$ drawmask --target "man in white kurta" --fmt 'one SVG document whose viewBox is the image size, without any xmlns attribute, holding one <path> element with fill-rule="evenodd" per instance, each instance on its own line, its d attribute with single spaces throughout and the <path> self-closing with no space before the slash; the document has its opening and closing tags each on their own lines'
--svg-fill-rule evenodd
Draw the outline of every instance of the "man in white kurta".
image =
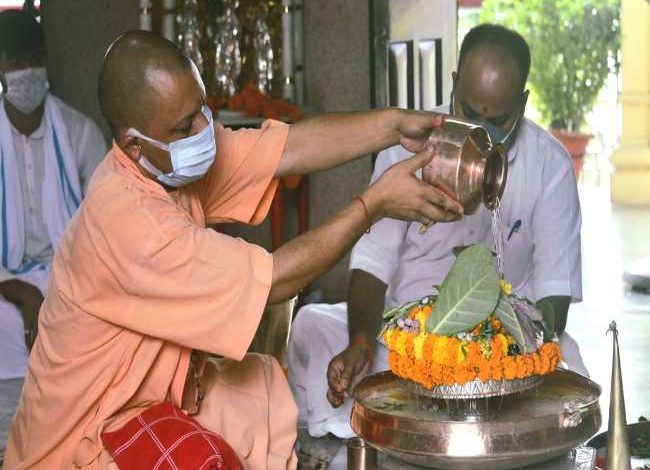
<svg viewBox="0 0 650 470">
<path fill-rule="evenodd" d="M 0 103 L 0 169 L 1 239 L 0 288 L 0 379 L 23 377 L 27 368 L 28 350 L 26 343 L 33 331 L 26 335 L 27 325 L 23 318 L 35 316 L 46 291 L 49 272 L 56 243 L 86 189 L 94 170 L 106 152 L 106 143 L 98 127 L 93 121 L 49 93 L 44 65 L 44 42 L 41 26 L 28 14 L 21 11 L 7 11 L 0 14 L 1 41 L 0 50 L 0 69 L 4 90 Z"/>
<path fill-rule="evenodd" d="M 501 204 L 505 278 L 513 285 L 513 290 L 535 301 L 560 297 L 576 302 L 582 299 L 580 239 L 581 216 L 575 176 L 571 160 L 565 149 L 546 131 L 528 119 L 521 118 L 512 142 L 508 146 L 508 178 Z M 363 236 L 353 249 L 350 266 L 352 277 L 348 299 L 356 304 L 360 317 L 376 316 L 365 288 L 354 282 L 355 272 L 369 275 L 385 289 L 385 301 L 378 310 L 418 299 L 432 292 L 432 286 L 440 284 L 454 261 L 453 247 L 482 243 L 492 248 L 491 213 L 483 205 L 473 214 L 453 223 L 433 225 L 424 235 L 420 233 L 421 224 L 385 219 L 375 224 L 369 233 Z M 349 388 L 367 372 L 387 370 L 387 350 L 383 344 L 372 341 L 369 347 L 355 342 L 360 335 L 358 326 L 348 325 L 348 303 L 307 305 L 300 310 L 294 323 L 288 353 L 290 383 L 299 408 L 299 423 L 316 437 L 330 433 L 346 438 L 353 434 L 349 424 L 351 400 L 332 398 L 332 384 L 327 382 L 333 367 L 339 367 L 350 382 Z M 458 112 L 468 117 L 470 107 L 459 95 L 470 96 L 477 90 L 497 96 L 500 90 L 488 87 L 480 73 L 494 65 L 497 72 L 504 66 L 503 51 L 497 47 L 491 64 L 484 63 L 490 51 L 476 50 L 482 54 L 467 53 L 462 71 L 476 83 L 465 84 L 454 74 L 457 90 L 452 96 Z M 394 164 L 408 157 L 409 153 L 396 146 L 379 154 L 372 178 L 373 182 Z M 574 341 L 565 333 L 560 336 L 564 359 L 574 371 L 587 374 Z M 366 354 L 364 347 L 373 351 L 373 361 L 354 362 L 349 356 Z M 450 108 L 445 107 L 436 111 L 448 112 Z M 510 93 L 506 84 L 502 83 L 506 93 Z M 367 306 L 358 307 L 364 301 Z"/>
</svg>

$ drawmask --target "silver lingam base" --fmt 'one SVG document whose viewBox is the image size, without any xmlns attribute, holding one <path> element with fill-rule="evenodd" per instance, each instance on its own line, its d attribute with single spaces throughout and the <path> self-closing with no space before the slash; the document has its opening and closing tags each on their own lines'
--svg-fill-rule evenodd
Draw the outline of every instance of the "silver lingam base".
<svg viewBox="0 0 650 470">
<path fill-rule="evenodd" d="M 596 433 L 602 423 L 598 401 L 601 391 L 597 384 L 573 372 L 558 370 L 546 377 L 542 384 L 526 391 L 505 396 L 500 401 L 500 408 L 492 419 L 472 422 L 450 420 L 447 401 L 415 394 L 405 389 L 390 371 L 368 376 L 355 387 L 351 424 L 354 431 L 371 445 L 393 457 L 418 465 L 442 469 L 506 470 L 549 460 L 566 455 L 573 448 L 583 443 Z"/>
<path fill-rule="evenodd" d="M 414 394 L 424 396 L 440 399 L 474 399 L 508 395 L 523 392 L 538 386 L 543 382 L 544 376 L 531 376 L 523 379 L 505 380 L 492 380 L 485 382 L 478 380 L 470 381 L 463 385 L 456 384 L 450 385 L 441 385 L 430 388 L 426 388 L 418 383 L 409 379 L 397 378 L 399 385 Z"/>
<path fill-rule="evenodd" d="M 532 376 L 523 379 L 505 380 L 492 380 L 485 382 L 475 380 L 462 385 L 457 384 L 451 385 L 443 385 L 427 388 L 412 380 L 401 378 L 397 378 L 399 385 L 416 396 L 421 398 L 417 400 L 420 405 L 425 397 L 444 400 L 449 418 L 455 421 L 467 421 L 474 422 L 491 420 L 495 418 L 501 406 L 503 396 L 526 391 L 540 385 L 543 381 L 543 376 Z"/>
</svg>

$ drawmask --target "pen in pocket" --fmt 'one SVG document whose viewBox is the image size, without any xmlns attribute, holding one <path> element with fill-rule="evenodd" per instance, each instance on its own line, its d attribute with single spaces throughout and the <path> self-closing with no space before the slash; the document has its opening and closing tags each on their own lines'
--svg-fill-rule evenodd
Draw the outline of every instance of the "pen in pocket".
<svg viewBox="0 0 650 470">
<path fill-rule="evenodd" d="M 519 229 L 522 223 L 520 219 L 518 219 L 513 225 L 511 229 L 507 238 L 507 241 L 510 241 L 511 238 L 514 233 L 518 232 Z"/>
</svg>

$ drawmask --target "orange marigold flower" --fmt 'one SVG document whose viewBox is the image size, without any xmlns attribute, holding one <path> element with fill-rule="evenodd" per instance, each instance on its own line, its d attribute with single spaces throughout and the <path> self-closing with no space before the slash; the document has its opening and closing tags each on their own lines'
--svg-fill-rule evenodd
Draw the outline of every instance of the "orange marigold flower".
<svg viewBox="0 0 650 470">
<path fill-rule="evenodd" d="M 485 382 L 489 381 L 492 377 L 491 370 L 489 367 L 485 368 L 485 367 L 480 367 L 479 370 L 478 376 L 481 381 Z"/>
<path fill-rule="evenodd" d="M 504 375 L 507 380 L 512 380 L 516 378 L 517 370 L 516 363 L 513 357 L 509 356 L 504 357 L 502 362 L 503 366 Z"/>
<path fill-rule="evenodd" d="M 398 353 L 400 356 L 404 356 L 406 351 L 406 342 L 408 338 L 408 334 L 405 332 L 401 330 L 400 329 L 397 333 L 395 343 L 395 349 Z"/>
<path fill-rule="evenodd" d="M 433 359 L 437 364 L 444 365 L 446 362 L 448 337 L 444 336 L 436 336 L 432 355 Z"/>
<path fill-rule="evenodd" d="M 447 344 L 447 351 L 445 359 L 445 364 L 454 368 L 457 362 L 458 350 L 461 343 L 460 340 L 455 337 L 448 337 Z"/>
<path fill-rule="evenodd" d="M 425 309 L 421 309 L 415 316 L 416 321 L 417 320 L 419 324 L 420 330 L 424 332 L 426 328 L 426 321 L 428 317 L 428 313 L 425 313 Z"/>
<path fill-rule="evenodd" d="M 454 336 L 440 336 L 423 332 L 417 334 L 403 331 L 396 328 L 387 330 L 384 337 L 389 349 L 389 366 L 396 375 L 413 380 L 428 388 L 443 384 L 464 384 L 477 378 L 483 381 L 522 378 L 536 374 L 540 375 L 552 372 L 561 358 L 560 347 L 554 343 L 546 343 L 535 353 L 523 355 L 507 356 L 507 346 L 514 339 L 508 334 L 496 334 L 491 340 L 463 341 Z M 417 315 L 423 314 L 421 309 Z"/>
<path fill-rule="evenodd" d="M 521 379 L 526 377 L 526 367 L 524 359 L 524 357 L 520 355 L 516 355 L 515 358 L 516 370 L 516 374 L 517 378 Z"/>
<path fill-rule="evenodd" d="M 504 375 L 503 366 L 500 360 L 497 364 L 493 364 L 491 367 L 492 379 L 498 381 L 503 379 Z"/>
<path fill-rule="evenodd" d="M 423 357 L 424 345 L 426 338 L 426 333 L 422 332 L 414 337 L 413 341 L 415 358 L 417 361 L 421 361 L 422 357 Z"/>
<path fill-rule="evenodd" d="M 470 342 L 468 346 L 467 362 L 471 365 L 476 365 L 480 362 L 481 354 L 480 345 L 476 342 Z"/>
<path fill-rule="evenodd" d="M 415 335 L 412 333 L 408 333 L 406 334 L 405 345 L 405 354 L 411 361 L 415 362 L 416 357 L 415 356 L 415 350 L 414 343 Z"/>
</svg>

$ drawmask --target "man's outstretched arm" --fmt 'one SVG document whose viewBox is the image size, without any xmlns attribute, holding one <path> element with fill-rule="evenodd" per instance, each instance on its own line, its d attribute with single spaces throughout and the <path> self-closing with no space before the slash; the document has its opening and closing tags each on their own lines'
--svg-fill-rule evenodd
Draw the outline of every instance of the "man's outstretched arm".
<svg viewBox="0 0 650 470">
<path fill-rule="evenodd" d="M 383 217 L 388 217 L 425 222 L 432 221 L 451 221 L 459 219 L 462 212 L 462 206 L 432 186 L 422 182 L 415 175 L 416 171 L 428 163 L 433 156 L 433 149 L 428 149 L 401 163 L 394 165 L 362 194 L 360 199 L 355 200 L 335 216 L 320 226 L 288 242 L 273 253 L 273 272 L 272 285 L 269 297 L 270 302 L 281 300 L 294 295 L 297 291 L 328 270 L 345 255 L 356 241 L 371 224 Z"/>
<path fill-rule="evenodd" d="M 443 123 L 444 119 L 443 115 L 435 113 L 394 109 L 385 109 L 372 111 L 325 114 L 292 124 L 289 131 L 284 151 L 276 173 L 277 177 L 289 175 L 300 175 L 328 169 L 341 165 L 353 160 L 400 143 L 411 152 L 418 152 L 422 150 L 432 130 Z"/>
</svg>

